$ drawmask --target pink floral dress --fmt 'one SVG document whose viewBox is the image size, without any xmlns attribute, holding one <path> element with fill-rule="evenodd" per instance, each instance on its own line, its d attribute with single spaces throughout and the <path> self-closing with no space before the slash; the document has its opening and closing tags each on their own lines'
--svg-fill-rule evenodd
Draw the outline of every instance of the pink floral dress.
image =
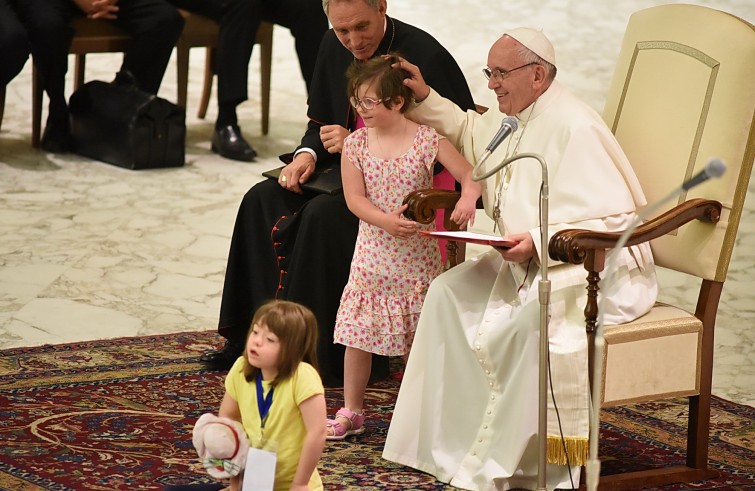
<svg viewBox="0 0 755 491">
<path fill-rule="evenodd" d="M 395 238 L 382 229 L 361 221 L 348 282 L 343 292 L 334 330 L 334 342 L 377 354 L 389 356 L 399 356 L 409 352 L 426 292 L 430 283 L 442 270 L 439 247 L 435 239 L 419 236 L 408 239 Z M 398 158 L 386 160 L 374 157 L 368 149 L 367 128 L 358 129 L 344 141 L 344 154 L 363 174 L 367 198 L 381 210 L 388 212 L 399 207 L 409 192 L 432 187 L 433 169 L 438 149 L 439 135 L 432 127 L 420 126 L 410 149 Z M 428 224 L 425 229 L 435 229 L 435 224 Z"/>
</svg>

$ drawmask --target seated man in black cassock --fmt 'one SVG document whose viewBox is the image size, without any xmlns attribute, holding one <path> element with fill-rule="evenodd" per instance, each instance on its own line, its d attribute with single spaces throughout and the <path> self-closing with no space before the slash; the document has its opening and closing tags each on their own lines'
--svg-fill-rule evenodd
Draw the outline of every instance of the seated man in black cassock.
<svg viewBox="0 0 755 491">
<path fill-rule="evenodd" d="M 205 353 L 200 360 L 217 368 L 227 369 L 241 353 L 252 314 L 265 301 L 272 298 L 285 299 L 304 304 L 315 313 L 319 325 L 318 360 L 323 381 L 326 386 L 342 386 L 344 346 L 333 344 L 333 329 L 341 295 L 347 281 L 358 228 L 358 220 L 347 208 L 344 197 L 303 191 L 300 185 L 307 180 L 315 169 L 340 165 L 340 154 L 344 138 L 358 125 L 356 114 L 348 102 L 345 71 L 354 60 L 365 60 L 391 51 L 400 53 L 419 67 L 427 81 L 440 93 L 465 109 L 475 108 L 465 77 L 450 53 L 427 33 L 386 15 L 386 0 L 323 0 L 323 6 L 333 28 L 326 33 L 321 44 L 309 93 L 308 128 L 290 162 L 277 180 L 267 180 L 257 184 L 245 195 L 237 215 L 227 266 L 218 331 L 227 340 L 222 349 Z M 386 357 L 376 357 L 372 369 L 373 378 L 384 378 L 389 374 Z"/>
</svg>

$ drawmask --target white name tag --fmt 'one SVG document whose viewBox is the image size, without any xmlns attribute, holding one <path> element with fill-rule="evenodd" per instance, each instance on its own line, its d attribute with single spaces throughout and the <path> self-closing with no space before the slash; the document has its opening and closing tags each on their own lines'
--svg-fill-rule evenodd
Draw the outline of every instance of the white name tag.
<svg viewBox="0 0 755 491">
<path fill-rule="evenodd" d="M 246 464 L 243 479 L 242 491 L 272 491 L 274 486 L 275 476 L 275 472 L 277 461 L 277 454 L 274 452 L 251 447 L 248 452 Z"/>
</svg>

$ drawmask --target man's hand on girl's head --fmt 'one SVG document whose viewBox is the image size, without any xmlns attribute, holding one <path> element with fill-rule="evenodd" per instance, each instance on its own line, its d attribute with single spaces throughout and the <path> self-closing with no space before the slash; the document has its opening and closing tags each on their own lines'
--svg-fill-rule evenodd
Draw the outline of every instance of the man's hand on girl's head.
<svg viewBox="0 0 755 491">
<path fill-rule="evenodd" d="M 409 73 L 409 77 L 404 79 L 404 84 L 412 90 L 415 102 L 419 103 L 423 101 L 429 96 L 430 88 L 424 80 L 420 70 L 417 66 L 412 64 L 400 57 L 398 57 L 398 63 L 393 64 L 392 67 L 400 68 L 405 70 Z"/>
</svg>

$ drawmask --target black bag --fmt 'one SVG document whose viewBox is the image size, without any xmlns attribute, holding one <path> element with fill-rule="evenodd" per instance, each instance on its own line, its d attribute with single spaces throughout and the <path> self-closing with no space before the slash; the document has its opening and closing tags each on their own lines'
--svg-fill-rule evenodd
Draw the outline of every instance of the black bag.
<svg viewBox="0 0 755 491">
<path fill-rule="evenodd" d="M 185 110 L 169 101 L 139 90 L 134 87 L 100 81 L 90 81 L 70 96 L 69 106 L 71 117 L 72 148 L 77 154 L 133 170 L 183 166 L 185 162 Z"/>
</svg>

